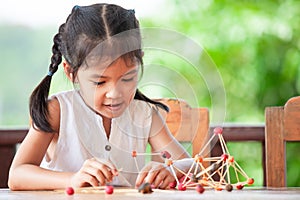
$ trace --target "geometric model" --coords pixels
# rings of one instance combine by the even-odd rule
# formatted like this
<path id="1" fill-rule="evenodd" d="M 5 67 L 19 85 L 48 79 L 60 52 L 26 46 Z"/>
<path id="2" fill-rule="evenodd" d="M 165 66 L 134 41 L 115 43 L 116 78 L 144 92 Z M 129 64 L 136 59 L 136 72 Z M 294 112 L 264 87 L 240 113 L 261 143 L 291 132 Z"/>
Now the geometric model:
<path id="1" fill-rule="evenodd" d="M 172 156 L 167 152 L 163 152 L 161 156 L 165 158 L 165 164 L 170 167 L 173 174 L 176 179 L 176 183 L 169 186 L 175 188 L 177 184 L 177 189 L 183 191 L 187 188 L 195 188 L 197 192 L 202 193 L 204 192 L 205 188 L 210 188 L 214 189 L 218 191 L 224 190 L 231 191 L 235 188 L 239 190 L 243 189 L 244 185 L 251 185 L 254 183 L 254 179 L 249 177 L 243 169 L 239 165 L 234 159 L 234 157 L 230 154 L 225 141 L 222 134 L 223 130 L 220 126 L 214 129 L 214 133 L 206 144 L 198 154 L 196 154 L 190 167 L 188 171 L 189 172 L 185 172 L 176 165 L 176 159 L 175 161 L 170 158 Z M 218 157 L 203 157 L 202 154 L 207 147 L 208 147 L 210 143 L 217 136 L 221 146 L 222 151 L 222 155 Z M 230 173 L 234 173 L 237 182 L 233 183 L 230 179 Z M 176 177 L 176 171 L 183 174 L 183 176 L 179 181 Z"/>

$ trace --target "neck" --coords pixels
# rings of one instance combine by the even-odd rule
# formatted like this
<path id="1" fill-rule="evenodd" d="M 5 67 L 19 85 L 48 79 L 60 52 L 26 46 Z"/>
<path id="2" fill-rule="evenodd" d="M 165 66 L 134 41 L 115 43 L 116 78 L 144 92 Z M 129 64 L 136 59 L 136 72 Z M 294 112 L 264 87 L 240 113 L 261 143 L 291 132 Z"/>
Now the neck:
<path id="1" fill-rule="evenodd" d="M 109 139 L 111 128 L 111 120 L 112 119 L 103 117 L 103 123 L 104 129 L 106 133 L 108 139 Z"/>

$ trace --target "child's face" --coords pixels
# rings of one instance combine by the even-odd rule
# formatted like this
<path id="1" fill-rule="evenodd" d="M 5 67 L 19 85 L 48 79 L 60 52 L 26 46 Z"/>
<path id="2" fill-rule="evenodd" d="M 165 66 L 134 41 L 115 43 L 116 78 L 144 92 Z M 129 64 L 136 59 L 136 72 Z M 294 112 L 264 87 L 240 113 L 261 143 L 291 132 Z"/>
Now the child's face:
<path id="1" fill-rule="evenodd" d="M 107 67 L 103 67 L 99 65 L 94 67 L 83 68 L 79 68 L 77 76 L 80 89 L 80 93 L 84 100 L 86 104 L 103 117 L 112 118 L 120 116 L 127 107 L 134 97 L 137 85 L 138 77 L 138 72 L 139 66 L 137 62 L 126 62 L 123 58 L 119 58 Z"/>

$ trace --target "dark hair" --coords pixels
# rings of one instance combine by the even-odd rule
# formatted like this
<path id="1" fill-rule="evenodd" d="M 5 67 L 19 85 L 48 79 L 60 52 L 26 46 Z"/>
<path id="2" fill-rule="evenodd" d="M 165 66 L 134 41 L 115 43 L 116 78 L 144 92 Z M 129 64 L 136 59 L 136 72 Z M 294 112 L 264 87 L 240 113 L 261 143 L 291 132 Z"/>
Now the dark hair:
<path id="1" fill-rule="evenodd" d="M 118 56 L 137 60 L 141 65 L 142 71 L 143 73 L 143 65 L 141 45 L 141 37 L 139 27 L 139 23 L 135 16 L 134 10 L 127 10 L 119 6 L 112 4 L 94 4 L 89 6 L 74 6 L 71 13 L 68 17 L 65 23 L 60 26 L 58 32 L 54 37 L 53 42 L 51 62 L 46 76 L 34 90 L 31 95 L 29 105 L 33 128 L 48 132 L 54 132 L 53 128 L 50 125 L 48 117 L 48 98 L 52 75 L 57 71 L 58 67 L 62 60 L 62 56 L 69 63 L 72 69 L 73 81 L 80 66 L 84 64 L 88 65 L 86 61 L 87 56 L 102 42 L 127 31 L 133 30 L 135 31 L 129 33 L 129 39 L 126 40 L 122 39 L 109 40 L 105 45 L 124 47 Z M 168 107 L 162 103 L 151 100 L 143 94 L 137 89 L 134 98 L 154 104 L 168 111 Z M 105 51 L 109 49 L 104 47 L 102 47 Z M 129 45 L 135 43 L 134 47 Z"/>

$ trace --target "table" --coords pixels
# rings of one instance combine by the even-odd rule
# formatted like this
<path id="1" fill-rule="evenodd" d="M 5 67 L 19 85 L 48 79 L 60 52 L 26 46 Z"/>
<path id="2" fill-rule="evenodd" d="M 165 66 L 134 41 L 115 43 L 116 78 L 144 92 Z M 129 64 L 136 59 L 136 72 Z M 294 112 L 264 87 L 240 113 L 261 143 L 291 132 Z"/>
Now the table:
<path id="1" fill-rule="evenodd" d="M 145 194 L 139 193 L 137 189 L 127 188 L 115 188 L 113 194 L 109 195 L 105 194 L 104 190 L 98 190 L 95 192 L 84 193 L 82 192 L 78 192 L 71 196 L 65 194 L 63 190 L 59 191 L 11 191 L 8 189 L 0 189 L 0 199 L 3 200 L 31 200 L 35 199 L 44 200 L 48 200 L 52 199 L 59 200 L 96 200 L 103 199 L 116 200 L 121 199 L 119 200 L 150 199 L 183 199 L 187 200 L 198 199 L 210 199 L 208 200 L 217 199 L 223 200 L 229 199 L 256 200 L 266 200 L 270 199 L 275 200 L 279 199 L 286 200 L 295 199 L 300 200 L 300 188 L 260 188 L 248 187 L 241 190 L 234 190 L 230 192 L 225 190 L 221 191 L 217 191 L 210 189 L 206 189 L 204 193 L 202 194 L 197 193 L 194 189 L 189 189 L 185 191 L 171 190 L 162 190 L 154 189 L 153 193 L 149 194 Z"/>

